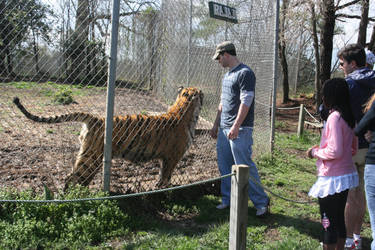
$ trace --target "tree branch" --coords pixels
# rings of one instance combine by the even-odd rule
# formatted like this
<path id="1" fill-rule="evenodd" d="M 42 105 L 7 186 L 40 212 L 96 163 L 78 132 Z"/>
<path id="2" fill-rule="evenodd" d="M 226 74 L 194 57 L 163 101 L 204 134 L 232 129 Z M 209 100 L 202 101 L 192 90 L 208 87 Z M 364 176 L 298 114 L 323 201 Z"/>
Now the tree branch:
<path id="1" fill-rule="evenodd" d="M 354 0 L 352 1 L 347 3 L 340 6 L 336 6 L 336 11 L 339 10 L 343 9 L 347 7 L 355 4 L 361 1 L 362 0 Z"/>
<path id="2" fill-rule="evenodd" d="M 343 18 L 356 19 L 361 19 L 361 16 L 357 15 L 352 15 L 340 13 L 338 14 L 335 15 L 335 16 L 338 21 L 345 22 L 344 20 L 340 20 L 339 18 Z M 368 20 L 374 22 L 375 22 L 375 18 L 370 18 L 369 16 Z"/>
<path id="3" fill-rule="evenodd" d="M 105 19 L 110 20 L 111 18 L 111 14 L 103 14 L 101 15 L 97 15 L 90 21 L 95 21 L 101 19 Z M 128 12 L 120 13 L 119 15 L 120 17 L 124 16 L 128 16 L 133 15 L 139 13 L 139 11 L 131 11 L 133 12 Z"/>
<path id="4" fill-rule="evenodd" d="M 120 17 L 134 15 L 140 13 L 140 9 L 145 5 L 154 5 L 155 3 L 151 1 L 145 1 L 147 2 L 142 2 L 136 9 L 129 12 L 124 12 L 119 14 Z M 103 14 L 101 15 L 97 15 L 90 21 L 95 21 L 101 19 L 106 19 L 110 20 L 111 18 L 111 14 Z"/>

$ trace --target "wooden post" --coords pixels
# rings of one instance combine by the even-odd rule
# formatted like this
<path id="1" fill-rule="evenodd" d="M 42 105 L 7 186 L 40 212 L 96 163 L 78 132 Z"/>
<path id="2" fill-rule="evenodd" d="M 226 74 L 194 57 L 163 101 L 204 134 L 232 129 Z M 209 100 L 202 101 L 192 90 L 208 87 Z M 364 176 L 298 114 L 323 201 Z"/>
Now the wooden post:
<path id="1" fill-rule="evenodd" d="M 235 172 L 236 174 L 231 177 L 231 192 L 230 215 L 230 221 L 229 244 L 229 250 L 246 250 L 247 219 L 248 211 L 248 199 L 249 177 L 249 166 L 245 165 L 232 165 L 232 173 Z"/>
<path id="2" fill-rule="evenodd" d="M 304 124 L 305 111 L 304 110 L 304 104 L 302 104 L 300 105 L 299 118 L 298 125 L 297 136 L 299 137 L 303 134 Z"/>

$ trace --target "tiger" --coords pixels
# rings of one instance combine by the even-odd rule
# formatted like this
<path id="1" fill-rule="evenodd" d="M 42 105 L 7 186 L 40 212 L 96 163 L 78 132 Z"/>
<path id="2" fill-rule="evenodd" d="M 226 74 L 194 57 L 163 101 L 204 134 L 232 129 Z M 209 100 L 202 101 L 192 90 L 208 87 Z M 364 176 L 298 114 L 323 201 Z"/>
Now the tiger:
<path id="1" fill-rule="evenodd" d="M 121 158 L 134 163 L 140 163 L 155 160 L 159 161 L 160 166 L 159 173 L 159 178 L 156 184 L 156 188 L 166 187 L 170 184 L 171 176 L 177 165 L 193 141 L 195 133 L 195 127 L 199 118 L 200 111 L 203 104 L 203 95 L 202 91 L 194 87 L 180 88 L 174 104 L 168 108 L 167 112 L 155 115 L 137 114 L 113 117 L 112 152 L 112 158 Z M 36 122 L 43 123 L 80 122 L 84 124 L 83 125 L 79 136 L 80 148 L 72 170 L 65 179 L 64 191 L 70 186 L 78 184 L 84 186 L 88 186 L 103 164 L 105 124 L 105 118 L 96 116 L 89 113 L 75 112 L 55 116 L 45 117 L 37 116 L 30 113 L 26 109 L 21 103 L 18 97 L 14 97 L 13 102 L 20 111 L 29 119 Z"/>

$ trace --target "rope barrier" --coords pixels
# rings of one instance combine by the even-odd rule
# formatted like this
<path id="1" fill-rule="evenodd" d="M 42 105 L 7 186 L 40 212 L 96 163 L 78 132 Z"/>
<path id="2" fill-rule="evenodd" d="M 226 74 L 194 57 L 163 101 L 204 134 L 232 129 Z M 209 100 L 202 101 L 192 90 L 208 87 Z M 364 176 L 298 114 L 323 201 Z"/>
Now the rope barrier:
<path id="1" fill-rule="evenodd" d="M 277 108 L 275 109 L 282 110 L 289 110 L 298 109 L 301 107 L 290 107 L 288 108 Z"/>
<path id="2" fill-rule="evenodd" d="M 299 107 L 294 107 L 284 108 L 276 107 L 276 109 L 281 110 L 286 110 L 299 109 Z M 256 100 L 255 101 L 256 103 L 266 107 L 269 108 L 273 107 L 272 106 L 262 103 Z"/>
<path id="3" fill-rule="evenodd" d="M 268 108 L 271 108 L 271 106 L 267 104 L 262 103 L 256 100 L 255 99 L 255 103 L 259 104 Z"/>
<path id="4" fill-rule="evenodd" d="M 217 180 L 235 175 L 235 173 L 229 173 L 231 174 L 224 175 L 220 177 L 210 179 L 193 183 L 179 186 L 156 190 L 131 194 L 122 195 L 118 195 L 103 197 L 88 198 L 84 198 L 65 200 L 0 200 L 0 203 L 67 203 L 78 202 L 93 201 L 108 200 L 121 199 L 130 197 L 134 197 L 143 195 L 159 193 L 163 192 L 176 190 L 185 188 L 193 186 L 200 185 L 205 183 L 212 182 Z"/>
<path id="5" fill-rule="evenodd" d="M 304 107 L 305 112 L 312 118 L 313 118 L 313 119 L 315 122 L 320 124 L 320 120 L 319 122 L 308 110 Z"/>
<path id="6" fill-rule="evenodd" d="M 202 184 L 212 182 L 235 175 L 235 173 L 231 173 L 223 176 L 193 183 L 174 187 L 156 190 L 131 194 L 122 195 L 118 195 L 103 197 L 88 198 L 84 198 L 65 200 L 0 200 L 0 203 L 59 203 L 57 204 L 78 202 L 95 201 L 110 200 L 121 199 L 138 196 L 159 193 L 169 191 L 177 190 Z M 312 201 L 300 201 L 294 200 L 287 198 L 275 193 L 268 188 L 257 182 L 250 174 L 249 178 L 252 182 L 261 187 L 268 192 L 274 196 L 286 201 L 295 203 L 304 204 L 316 203 L 316 200 Z"/>
<path id="7" fill-rule="evenodd" d="M 286 201 L 295 203 L 304 204 L 317 203 L 317 200 L 303 201 L 291 200 L 293 199 L 286 198 L 273 192 L 268 188 L 264 187 L 261 183 L 257 182 L 250 174 L 249 178 L 252 182 L 261 187 L 265 190 L 267 191 L 274 196 L 275 196 Z"/>

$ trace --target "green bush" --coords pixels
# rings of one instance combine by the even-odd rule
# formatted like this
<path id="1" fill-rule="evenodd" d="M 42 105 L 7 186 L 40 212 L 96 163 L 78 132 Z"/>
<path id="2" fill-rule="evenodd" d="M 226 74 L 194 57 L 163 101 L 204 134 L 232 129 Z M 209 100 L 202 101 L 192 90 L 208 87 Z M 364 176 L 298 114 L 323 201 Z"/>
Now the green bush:
<path id="1" fill-rule="evenodd" d="M 50 247 L 58 245 L 78 248 L 89 245 L 95 245 L 108 239 L 128 233 L 129 217 L 121 211 L 116 201 L 112 200 L 102 200 L 100 201 L 94 201 L 63 203 L 58 204 L 54 203 L 3 203 L 0 208 L 0 230 L 2 233 L 0 244 L 0 249 L 19 249 L 30 248 L 32 249 Z M 90 192 L 87 188 L 77 187 L 62 195 L 56 199 L 71 199 L 93 197 L 102 197 L 107 195 L 103 192 L 95 193 Z M 2 191 L 0 194 L 0 199 L 35 200 L 39 200 L 44 199 L 42 195 L 36 195 L 31 191 L 26 191 L 18 193 L 14 191 Z"/>
<path id="2" fill-rule="evenodd" d="M 73 92 L 71 90 L 67 89 L 61 89 L 55 93 L 54 96 L 54 102 L 60 104 L 66 105 L 70 104 L 74 102 L 73 96 Z"/>

